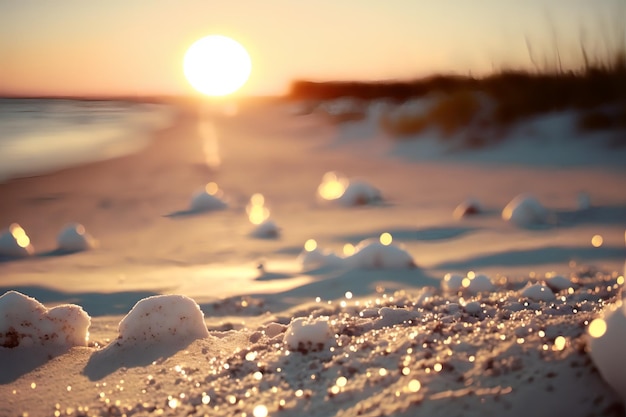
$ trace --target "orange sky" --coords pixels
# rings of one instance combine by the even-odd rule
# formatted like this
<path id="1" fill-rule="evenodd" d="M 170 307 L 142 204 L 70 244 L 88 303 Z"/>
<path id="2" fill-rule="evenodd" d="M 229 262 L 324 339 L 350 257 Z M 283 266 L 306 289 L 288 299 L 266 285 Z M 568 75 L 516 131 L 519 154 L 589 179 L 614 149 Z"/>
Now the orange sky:
<path id="1" fill-rule="evenodd" d="M 529 62 L 525 38 L 544 55 L 553 56 L 555 38 L 565 59 L 578 59 L 580 38 L 584 38 L 590 51 L 603 51 L 607 40 L 616 40 L 616 13 L 626 22 L 626 8 L 622 0 L 513 1 L 499 0 L 429 2 L 414 0 L 357 0 L 303 2 L 290 0 L 244 0 L 228 2 L 213 0 L 111 0 L 102 2 L 13 0 L 0 0 L 0 94 L 50 94 L 73 95 L 106 94 L 184 94 L 192 91 L 183 76 L 182 61 L 186 48 L 198 38 L 217 33 L 235 38 L 247 48 L 252 58 L 253 70 L 250 80 L 242 89 L 241 94 L 279 94 L 285 91 L 293 78 L 332 79 L 381 79 L 418 77 L 435 72 L 481 73 L 505 66 L 528 66 Z"/>

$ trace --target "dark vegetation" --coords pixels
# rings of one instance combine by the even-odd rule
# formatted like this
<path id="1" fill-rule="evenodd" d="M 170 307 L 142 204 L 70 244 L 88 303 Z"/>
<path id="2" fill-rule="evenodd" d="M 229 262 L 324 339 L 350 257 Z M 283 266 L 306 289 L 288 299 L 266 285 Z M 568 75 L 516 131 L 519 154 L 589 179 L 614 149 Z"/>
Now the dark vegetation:
<path id="1" fill-rule="evenodd" d="M 487 141 L 480 132 L 490 128 L 492 132 L 502 132 L 515 123 L 536 115 L 570 109 L 578 110 L 580 114 L 577 127 L 583 131 L 614 129 L 626 131 L 626 47 L 622 46 L 609 59 L 599 62 L 590 62 L 587 52 L 582 48 L 583 66 L 576 70 L 563 70 L 560 65 L 534 70 L 503 70 L 480 78 L 471 76 L 441 75 L 408 81 L 366 82 L 328 82 L 296 81 L 292 83 L 289 95 L 292 99 L 322 102 L 343 98 L 365 101 L 383 99 L 392 103 L 400 104 L 416 98 L 437 96 L 438 100 L 426 112 L 400 115 L 382 114 L 380 126 L 393 137 L 402 138 L 422 131 L 430 127 L 438 127 L 443 138 L 449 137 L 462 128 L 466 129 L 466 141 L 468 146 L 481 146 L 492 140 L 497 140 L 497 134 Z M 485 97 L 493 104 L 487 117 L 480 97 Z M 626 146 L 626 138 L 620 141 Z"/>

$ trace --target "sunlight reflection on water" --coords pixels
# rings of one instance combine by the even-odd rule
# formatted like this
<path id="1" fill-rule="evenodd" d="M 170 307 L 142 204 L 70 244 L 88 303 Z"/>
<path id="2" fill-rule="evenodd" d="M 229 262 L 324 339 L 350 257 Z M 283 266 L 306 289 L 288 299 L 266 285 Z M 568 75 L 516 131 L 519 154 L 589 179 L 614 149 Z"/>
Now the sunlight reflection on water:
<path id="1" fill-rule="evenodd" d="M 202 148 L 204 156 L 204 163 L 210 168 L 216 169 L 221 165 L 221 161 L 217 131 L 214 123 L 209 120 L 201 120 L 198 124 L 198 133 L 202 141 Z"/>

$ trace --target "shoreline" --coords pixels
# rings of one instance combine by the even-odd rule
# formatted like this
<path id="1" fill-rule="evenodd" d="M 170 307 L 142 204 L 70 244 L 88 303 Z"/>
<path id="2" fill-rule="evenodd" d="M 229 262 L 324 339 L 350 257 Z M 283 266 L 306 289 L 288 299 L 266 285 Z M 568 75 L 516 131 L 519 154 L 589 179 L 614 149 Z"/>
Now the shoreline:
<path id="1" fill-rule="evenodd" d="M 189 116 L 182 116 L 169 127 L 153 132 L 146 145 L 135 152 L 109 159 L 88 162 L 36 175 L 10 179 L 0 184 L 0 193 L 8 204 L 0 205 L 0 217 L 3 228 L 14 222 L 22 226 L 37 245 L 43 248 L 54 246 L 51 240 L 66 223 L 79 222 L 93 230 L 93 234 L 104 235 L 111 230 L 122 230 L 133 225 L 132 216 L 127 223 L 122 219 L 107 222 L 98 218 L 107 216 L 108 207 L 131 200 L 152 199 L 159 203 L 167 197 L 157 192 L 160 187 L 153 181 L 146 181 L 146 176 L 151 176 L 165 187 L 176 181 L 177 186 L 171 188 L 190 193 L 193 188 L 205 181 L 210 172 L 209 168 L 203 169 L 200 158 L 201 146 L 194 131 L 196 122 Z M 154 212 L 155 216 L 163 214 Z M 48 216 L 40 216 L 45 212 Z"/>

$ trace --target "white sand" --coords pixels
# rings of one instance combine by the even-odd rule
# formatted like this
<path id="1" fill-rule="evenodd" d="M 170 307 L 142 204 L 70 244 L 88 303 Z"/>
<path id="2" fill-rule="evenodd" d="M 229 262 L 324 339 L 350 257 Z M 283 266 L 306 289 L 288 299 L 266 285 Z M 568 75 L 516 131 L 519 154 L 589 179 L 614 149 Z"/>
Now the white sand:
<path id="1" fill-rule="evenodd" d="M 47 351 L 0 349 L 0 415 L 54 415 L 55 410 L 71 415 L 184 415 L 263 415 L 263 404 L 271 415 L 495 415 L 623 415 L 623 406 L 594 368 L 586 351 L 585 325 L 598 315 L 604 303 L 616 302 L 618 275 L 623 271 L 626 200 L 623 190 L 626 168 L 616 162 L 614 149 L 605 167 L 596 163 L 604 151 L 591 148 L 593 165 L 575 159 L 552 167 L 528 162 L 498 164 L 495 151 L 450 157 L 423 142 L 397 145 L 383 137 L 370 120 L 331 127 L 315 116 L 292 116 L 286 106 L 261 107 L 250 103 L 236 117 L 215 119 L 221 164 L 217 170 L 205 165 L 216 159 L 198 150 L 209 149 L 191 118 L 160 134 L 154 145 L 137 155 L 0 186 L 12 205 L 0 207 L 0 228 L 17 222 L 25 228 L 36 250 L 33 257 L 0 262 L 1 293 L 14 288 L 50 306 L 70 302 L 80 305 L 91 316 L 90 345 L 75 347 L 49 360 Z M 117 325 L 139 299 L 160 294 L 179 294 L 192 298 L 204 312 L 209 337 L 137 349 L 106 349 L 118 336 Z M 342 254 L 343 245 L 379 236 L 390 231 L 394 243 L 402 244 L 418 267 L 405 270 L 358 270 L 332 267 L 303 272 L 297 258 L 307 239 L 316 239 L 319 246 Z M 316 194 L 323 173 L 334 170 L 365 180 L 383 194 L 384 201 L 373 206 L 345 207 L 321 205 Z M 288 351 L 283 335 L 293 317 L 328 317 L 334 335 L 321 350 Z M 501 211 L 515 195 L 529 192 L 536 196 L 558 221 L 522 229 L 501 219 Z M 282 232 L 276 239 L 254 239 L 244 207 L 254 193 L 262 193 L 271 204 L 271 216 Z M 55 254 L 56 236 L 63 225 L 80 221 L 101 243 L 96 250 L 66 255 Z M 443 293 L 439 286 L 445 273 L 465 273 L 480 270 L 495 286 L 489 292 Z M 192 192 L 214 180 L 229 198 L 228 208 L 210 213 L 187 213 Z M 572 279 L 574 290 L 558 289 L 553 302 L 520 295 L 528 280 L 534 285 L 550 270 Z M 479 200 L 485 212 L 458 220 L 453 217 L 454 208 L 468 196 Z M 578 193 L 587 192 L 593 205 L 578 211 Z M 418 156 L 426 145 L 437 158 L 429 161 Z"/>

